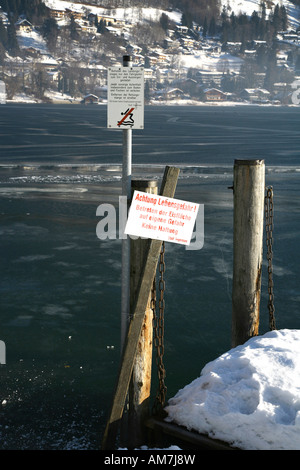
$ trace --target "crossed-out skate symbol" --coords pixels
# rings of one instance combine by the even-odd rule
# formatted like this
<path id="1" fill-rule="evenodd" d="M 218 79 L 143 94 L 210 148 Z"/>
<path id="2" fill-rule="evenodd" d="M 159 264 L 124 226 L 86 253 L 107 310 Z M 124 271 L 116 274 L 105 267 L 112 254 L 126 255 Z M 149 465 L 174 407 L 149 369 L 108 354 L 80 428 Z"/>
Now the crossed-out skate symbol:
<path id="1" fill-rule="evenodd" d="M 136 108 L 129 108 L 124 112 L 120 114 L 124 117 L 116 124 L 119 126 L 123 125 L 126 126 L 131 126 L 131 128 L 134 124 L 133 114 L 133 110 Z"/>
<path id="2" fill-rule="evenodd" d="M 298 79 L 291 84 L 291 87 L 296 90 L 294 91 L 293 92 L 291 98 L 293 104 L 298 105 L 300 104 L 300 80 Z"/>

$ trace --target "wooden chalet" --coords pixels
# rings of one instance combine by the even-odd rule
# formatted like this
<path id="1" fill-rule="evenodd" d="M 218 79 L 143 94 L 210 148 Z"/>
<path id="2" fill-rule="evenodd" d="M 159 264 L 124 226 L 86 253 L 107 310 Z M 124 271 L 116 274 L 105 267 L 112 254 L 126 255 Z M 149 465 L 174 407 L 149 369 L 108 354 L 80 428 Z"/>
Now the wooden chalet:
<path id="1" fill-rule="evenodd" d="M 221 101 L 226 101 L 227 97 L 227 94 L 218 89 L 214 88 L 211 88 L 204 90 L 204 93 L 206 101 L 212 101 L 216 102 Z"/>
<path id="2" fill-rule="evenodd" d="M 91 104 L 97 104 L 99 101 L 99 97 L 93 94 L 88 94 L 83 98 L 82 103 L 86 105 Z"/>

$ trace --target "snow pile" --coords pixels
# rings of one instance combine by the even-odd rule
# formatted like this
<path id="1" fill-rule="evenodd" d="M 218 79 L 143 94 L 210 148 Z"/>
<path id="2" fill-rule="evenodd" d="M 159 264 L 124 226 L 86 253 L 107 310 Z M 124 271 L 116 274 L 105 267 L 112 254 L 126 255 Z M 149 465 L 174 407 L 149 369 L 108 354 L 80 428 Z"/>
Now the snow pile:
<path id="1" fill-rule="evenodd" d="M 266 333 L 265 335 L 252 338 L 243 345 L 232 349 L 204 367 L 200 377 L 182 389 L 170 400 L 166 410 L 168 414 L 167 421 L 173 421 L 185 427 L 224 441 L 235 447 L 250 450 L 300 450 L 300 330 L 289 330 L 285 329 Z"/>

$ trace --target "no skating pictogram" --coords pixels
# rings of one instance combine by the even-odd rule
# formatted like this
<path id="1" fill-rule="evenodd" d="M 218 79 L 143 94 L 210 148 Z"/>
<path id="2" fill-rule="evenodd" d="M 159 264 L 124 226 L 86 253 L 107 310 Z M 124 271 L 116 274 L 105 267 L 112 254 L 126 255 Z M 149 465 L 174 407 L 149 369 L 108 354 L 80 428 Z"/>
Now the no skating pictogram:
<path id="1" fill-rule="evenodd" d="M 112 67 L 108 69 L 108 100 L 107 127 L 112 128 L 121 128 L 144 129 L 144 69 L 139 67 Z"/>
<path id="2" fill-rule="evenodd" d="M 134 124 L 133 114 L 134 108 L 130 108 L 132 109 L 128 109 L 123 113 L 120 114 L 123 116 L 124 116 L 118 123 L 119 128 L 121 125 L 126 126 L 132 127 Z"/>

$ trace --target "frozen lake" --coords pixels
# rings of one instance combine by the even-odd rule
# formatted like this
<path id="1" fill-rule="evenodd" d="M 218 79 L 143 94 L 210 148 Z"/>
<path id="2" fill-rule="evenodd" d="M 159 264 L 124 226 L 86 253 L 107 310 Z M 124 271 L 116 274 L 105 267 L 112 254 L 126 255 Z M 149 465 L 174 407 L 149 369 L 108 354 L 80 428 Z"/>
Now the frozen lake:
<path id="1" fill-rule="evenodd" d="M 101 106 L 8 105 L 0 107 L 0 180 L 1 288 L 0 339 L 6 343 L 7 363 L 1 366 L 0 405 L 0 449 L 95 449 L 99 446 L 112 396 L 119 363 L 121 250 L 121 240 L 99 240 L 96 235 L 96 210 L 99 204 L 108 202 L 118 206 L 118 198 L 121 193 L 122 131 L 106 129 L 106 108 Z M 232 238 L 233 199 L 231 190 L 234 158 L 266 159 L 266 184 L 273 185 L 275 201 L 274 260 L 275 308 L 277 327 L 300 329 L 299 303 L 300 299 L 299 281 L 300 187 L 300 109 L 265 107 L 145 107 L 145 130 L 133 132 L 133 176 L 161 179 L 166 164 L 179 166 L 181 170 L 176 193 L 176 198 L 205 204 L 204 248 L 194 252 L 173 244 L 166 246 L 166 287 L 165 356 L 167 397 L 171 397 L 181 388 L 199 375 L 204 365 L 230 349 L 231 311 Z M 262 282 L 261 333 L 268 331 L 267 292 L 267 272 L 265 263 Z"/>

